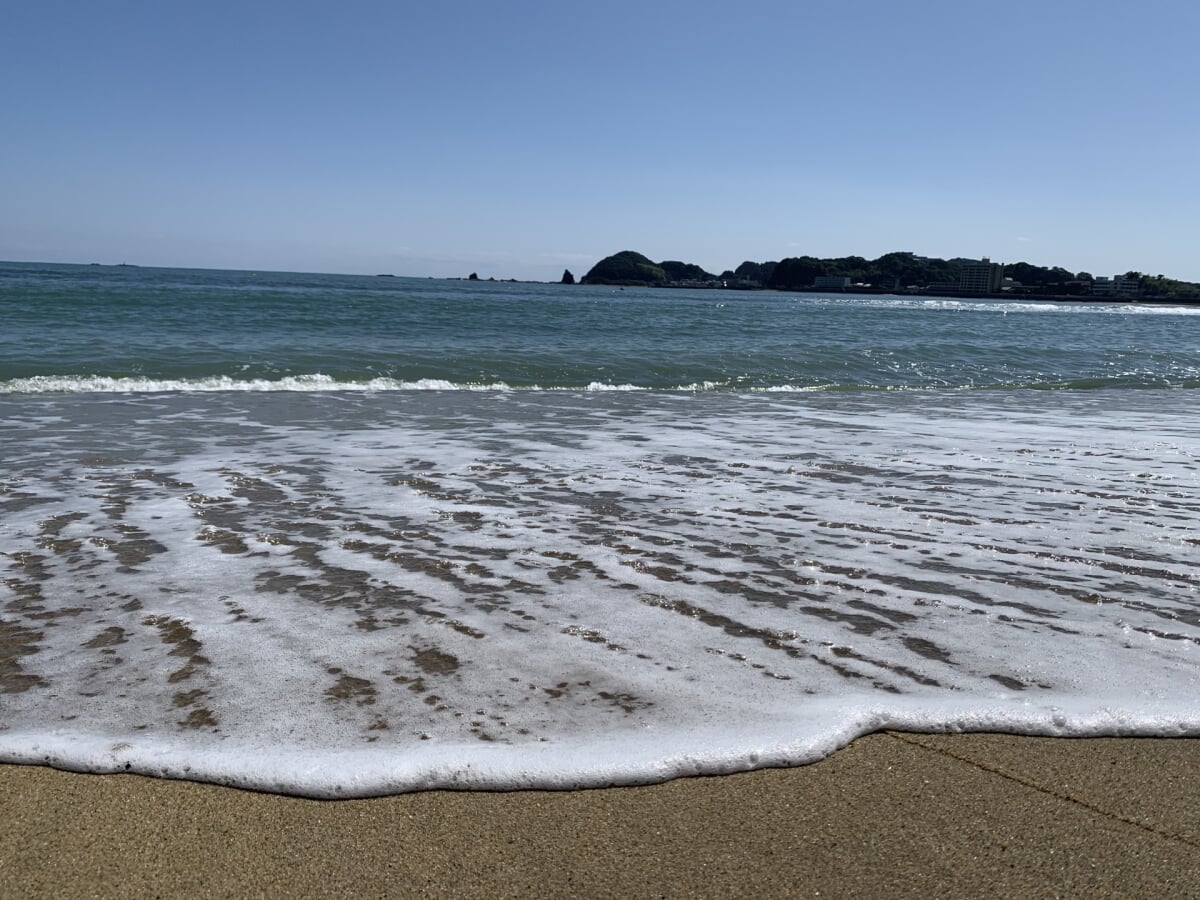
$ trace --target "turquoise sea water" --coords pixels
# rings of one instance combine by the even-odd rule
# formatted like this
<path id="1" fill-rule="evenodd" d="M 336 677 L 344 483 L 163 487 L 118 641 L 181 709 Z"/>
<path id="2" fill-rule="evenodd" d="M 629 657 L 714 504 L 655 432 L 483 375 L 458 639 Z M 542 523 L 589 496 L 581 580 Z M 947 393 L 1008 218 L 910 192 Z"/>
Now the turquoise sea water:
<path id="1" fill-rule="evenodd" d="M 301 794 L 349 796 L 433 787 L 558 787 L 635 782 L 813 760 L 873 728 L 996 729 L 1045 734 L 1200 734 L 1200 416 L 1200 308 L 627 289 L 347 276 L 2 263 L 0 279 L 0 759 L 197 778 Z"/>
<path id="2" fill-rule="evenodd" d="M 374 381 L 390 387 L 446 382 L 450 386 L 532 388 L 638 387 L 658 390 L 875 389 L 1190 387 L 1200 386 L 1200 346 L 1193 323 L 1200 307 L 985 302 L 920 298 L 790 295 L 771 292 L 682 291 L 324 275 L 16 264 L 0 264 L 0 302 L 5 326 L 0 336 L 0 385 L 11 389 L 117 387 L 160 382 L 167 387 L 241 387 L 246 382 L 275 382 L 277 387 L 361 387 Z"/>

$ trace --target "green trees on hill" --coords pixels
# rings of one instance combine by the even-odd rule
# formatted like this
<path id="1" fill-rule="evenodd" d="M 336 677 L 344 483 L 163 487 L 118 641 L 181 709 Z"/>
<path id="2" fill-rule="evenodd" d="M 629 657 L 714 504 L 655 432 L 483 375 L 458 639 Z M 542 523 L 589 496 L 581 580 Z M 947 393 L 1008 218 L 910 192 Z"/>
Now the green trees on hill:
<path id="1" fill-rule="evenodd" d="M 1077 280 L 1075 274 L 1060 267 L 1041 267 L 1022 262 L 1006 264 L 1005 275 L 1024 285 L 1064 285 L 1069 282 Z"/>
<path id="2" fill-rule="evenodd" d="M 868 279 L 875 279 L 865 282 L 889 289 L 902 288 L 948 282 L 958 279 L 958 271 L 962 260 L 944 260 L 936 258 L 920 257 L 910 252 L 894 252 L 883 255 L 871 263 L 865 275 Z"/>
<path id="3" fill-rule="evenodd" d="M 778 263 L 765 286 L 784 289 L 796 288 L 800 286 L 812 286 L 817 276 L 842 273 L 834 273 L 825 265 L 825 261 L 806 255 L 807 256 L 785 258 Z"/>
<path id="4" fill-rule="evenodd" d="M 957 280 L 962 259 L 946 260 L 918 256 L 909 252 L 891 252 L 871 261 L 857 256 L 824 259 L 807 256 L 787 258 L 779 262 L 764 286 L 780 289 L 800 289 L 812 286 L 818 276 L 847 277 L 852 284 L 868 285 L 886 290 L 901 289 Z"/>
<path id="5" fill-rule="evenodd" d="M 857 256 L 829 259 L 804 256 L 764 262 L 744 261 L 735 269 L 716 276 L 697 265 L 671 260 L 656 263 L 635 251 L 623 251 L 600 261 L 581 279 L 582 283 L 624 285 L 706 284 L 744 288 L 766 287 L 786 290 L 810 288 L 818 276 L 848 277 L 852 283 L 894 289 L 957 280 L 960 260 L 944 260 L 920 257 L 908 252 L 889 253 L 873 261 Z"/>
<path id="6" fill-rule="evenodd" d="M 768 283 L 778 263 L 773 261 L 760 263 L 749 261 L 743 261 L 732 273 L 735 280 L 756 283 L 763 285 Z"/>
<path id="7" fill-rule="evenodd" d="M 709 282 L 717 280 L 715 276 L 707 272 L 697 265 L 674 261 L 664 261 L 658 264 L 666 274 L 668 281 L 673 282 Z"/>
<path id="8" fill-rule="evenodd" d="M 670 280 L 663 266 L 654 263 L 642 254 L 632 251 L 623 251 L 599 261 L 580 281 L 584 284 L 642 285 L 664 285 Z"/>
<path id="9" fill-rule="evenodd" d="M 1200 284 L 1191 283 L 1165 277 L 1160 274 L 1153 276 L 1144 275 L 1140 277 L 1141 292 L 1145 295 L 1163 297 L 1174 299 L 1195 299 L 1200 298 Z"/>
<path id="10" fill-rule="evenodd" d="M 725 272 L 719 277 L 694 264 L 671 260 L 655 263 L 643 255 L 633 251 L 623 251 L 599 261 L 580 281 L 585 284 L 638 285 L 709 285 L 716 286 L 733 281 L 742 282 L 741 286 L 761 287 L 777 263 L 772 262 L 759 264 L 747 261 L 738 267 L 737 273 Z"/>
<path id="11" fill-rule="evenodd" d="M 623 251 L 600 261 L 580 280 L 585 284 L 680 286 L 710 285 L 717 287 L 798 290 L 811 289 L 819 276 L 846 277 L 851 285 L 882 291 L 953 289 L 958 283 L 961 266 L 978 261 L 961 258 L 944 259 L 920 256 L 908 251 L 889 252 L 872 261 L 858 256 L 819 258 L 807 255 L 768 262 L 744 261 L 734 270 L 714 275 L 696 265 L 673 260 L 656 263 L 635 251 Z M 1061 267 L 1043 267 L 1023 262 L 1005 263 L 1005 275 L 1012 280 L 1009 287 L 1014 295 L 1057 296 L 1088 294 L 1092 277 L 1087 272 L 1073 273 Z M 1200 285 L 1158 276 L 1127 273 L 1127 277 L 1138 279 L 1142 296 L 1189 299 L 1200 298 Z"/>

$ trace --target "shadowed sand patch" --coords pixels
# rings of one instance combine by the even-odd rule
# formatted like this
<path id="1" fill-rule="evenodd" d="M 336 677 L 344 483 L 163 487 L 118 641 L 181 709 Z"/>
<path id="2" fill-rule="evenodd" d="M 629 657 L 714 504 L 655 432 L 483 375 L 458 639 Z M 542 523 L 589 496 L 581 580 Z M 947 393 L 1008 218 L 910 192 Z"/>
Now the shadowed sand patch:
<path id="1" fill-rule="evenodd" d="M 424 672 L 431 675 L 448 675 L 457 671 L 460 664 L 458 658 L 452 654 L 440 650 L 436 648 L 428 648 L 420 650 L 414 649 L 413 662 Z"/>
<path id="2" fill-rule="evenodd" d="M 43 633 L 30 628 L 14 621 L 0 619 L 0 693 L 21 693 L 46 682 L 40 677 L 23 671 L 20 661 L 22 657 L 31 655 L 39 652 L 38 642 L 43 638 Z"/>

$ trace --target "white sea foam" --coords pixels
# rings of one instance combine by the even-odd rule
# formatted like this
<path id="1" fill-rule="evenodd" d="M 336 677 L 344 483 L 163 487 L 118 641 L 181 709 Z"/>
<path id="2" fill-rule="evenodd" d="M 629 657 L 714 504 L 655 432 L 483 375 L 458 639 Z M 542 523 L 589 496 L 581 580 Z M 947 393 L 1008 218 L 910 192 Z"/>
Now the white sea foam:
<path id="1" fill-rule="evenodd" d="M 242 393 L 366 393 L 452 391 L 503 393 L 514 392 L 563 392 L 620 393 L 653 391 L 671 393 L 735 392 L 754 393 L 810 393 L 855 391 L 916 392 L 928 390 L 928 386 L 892 384 L 869 385 L 826 382 L 811 384 L 776 384 L 739 387 L 728 381 L 690 382 L 663 388 L 627 383 L 591 382 L 581 387 L 572 386 L 514 385 L 499 381 L 490 383 L 462 382 L 428 378 L 409 381 L 379 377 L 363 380 L 340 380 L 320 373 L 271 379 L 216 376 L 194 379 L 163 379 L 98 376 L 36 376 L 0 381 L 0 395 L 49 394 L 179 394 Z M 1139 381 L 1150 376 L 1147 372 L 1110 373 L 1105 377 L 1046 382 L 1034 381 L 1021 386 L 1038 389 L 1081 389 L 1120 386 L 1122 380 Z M 986 383 L 943 386 L 946 391 L 1010 390 L 1016 385 Z M 1184 372 L 1176 375 L 1177 385 L 1155 385 L 1160 388 L 1195 387 L 1195 372 Z"/>
<path id="2" fill-rule="evenodd" d="M 587 385 L 586 390 L 590 392 L 624 392 L 648 390 L 648 388 L 631 384 L 614 384 L 593 381 Z M 543 390 L 537 386 L 536 390 Z"/>
<path id="3" fill-rule="evenodd" d="M 135 771 L 318 796 L 356 796 L 435 787 L 576 787 L 809 762 L 871 729 L 1002 730 L 1041 734 L 1200 734 L 1199 430 L 1188 397 L 1169 393 L 937 395 L 877 394 L 672 395 L 579 391 L 274 397 L 270 394 L 7 398 L 0 468 L 0 586 L 4 656 L 0 758 L 98 771 Z"/>
<path id="4" fill-rule="evenodd" d="M 480 746 L 477 742 L 437 746 L 436 752 L 417 745 L 402 748 L 344 749 L 334 752 L 266 744 L 234 748 L 192 747 L 135 734 L 100 737 L 63 728 L 52 732 L 0 733 L 0 758 L 13 763 L 42 764 L 80 772 L 123 772 L 209 782 L 271 792 L 332 799 L 367 797 L 434 789 L 480 790 L 563 789 L 648 784 L 686 776 L 728 774 L 762 768 L 804 765 L 818 761 L 862 735 L 886 729 L 936 733 L 993 732 L 1060 737 L 1132 736 L 1176 737 L 1200 735 L 1200 713 L 1181 719 L 1177 709 L 1127 708 L 1063 701 L 1062 705 L 1026 706 L 998 701 L 955 704 L 925 703 L 901 696 L 885 704 L 868 695 L 812 700 L 803 712 L 781 705 L 773 720 L 733 730 L 726 726 L 691 725 L 686 731 L 615 735 L 600 733 L 549 744 Z"/>
<path id="5" fill-rule="evenodd" d="M 424 379 L 406 381 L 389 378 L 374 378 L 363 380 L 340 380 L 324 374 L 317 373 L 269 379 L 217 376 L 189 379 L 161 379 L 127 376 L 123 377 L 58 375 L 34 376 L 0 382 L 0 393 L 91 393 L 248 392 L 285 392 L 457 390 L 500 391 L 509 390 L 510 386 L 500 381 L 486 384 L 453 382 L 443 379 Z"/>
<path id="6" fill-rule="evenodd" d="M 55 375 L 20 378 L 0 382 L 0 393 L 23 394 L 56 393 L 200 393 L 223 392 L 335 392 L 444 391 L 456 390 L 501 392 L 519 389 L 504 382 L 479 383 L 427 378 L 409 381 L 379 377 L 363 380 L 344 380 L 317 373 L 308 375 L 288 376 L 273 379 L 214 376 L 192 379 L 163 379 L 127 377 Z M 651 390 L 649 387 L 627 383 L 616 384 L 594 381 L 582 389 L 592 392 L 622 392 Z M 713 390 L 722 386 L 710 381 L 679 386 L 673 390 L 686 391 Z M 531 391 L 578 389 L 533 385 L 518 388 Z"/>
<path id="7" fill-rule="evenodd" d="M 1094 300 L 1081 300 L 1077 301 L 1008 299 L 1004 300 L 883 295 L 859 296 L 832 296 L 820 298 L 822 302 L 839 305 L 870 306 L 897 309 L 914 309 L 1015 314 L 1027 313 L 1038 314 L 1070 314 L 1138 316 L 1150 315 L 1189 316 L 1200 315 L 1200 306 L 1194 303 L 1144 302 L 1110 302 Z M 804 299 L 813 299 L 808 294 Z"/>

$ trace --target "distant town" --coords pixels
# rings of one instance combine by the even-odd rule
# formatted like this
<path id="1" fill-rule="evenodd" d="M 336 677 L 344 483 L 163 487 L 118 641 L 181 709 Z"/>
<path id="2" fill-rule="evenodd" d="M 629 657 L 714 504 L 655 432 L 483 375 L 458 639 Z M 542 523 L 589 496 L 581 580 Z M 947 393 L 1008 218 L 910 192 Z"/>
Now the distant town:
<path id="1" fill-rule="evenodd" d="M 732 270 L 713 275 L 697 265 L 669 260 L 656 263 L 638 252 L 623 251 L 599 261 L 579 282 L 585 284 L 702 288 L 906 294 L 944 296 L 1017 296 L 1047 299 L 1172 300 L 1200 300 L 1200 284 L 1132 271 L 1105 276 L 1025 263 L 996 263 L 988 259 L 938 259 L 900 250 L 872 260 L 854 256 L 824 259 L 806 256 L 761 263 L 747 261 Z M 575 276 L 566 270 L 562 283 L 575 284 Z"/>

